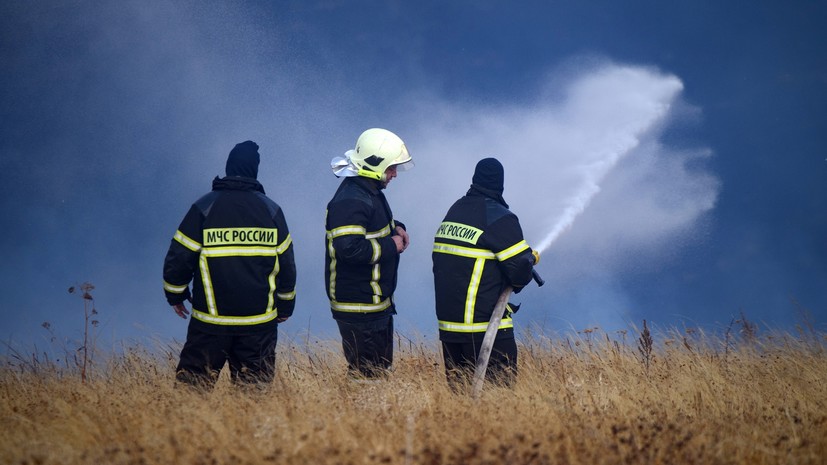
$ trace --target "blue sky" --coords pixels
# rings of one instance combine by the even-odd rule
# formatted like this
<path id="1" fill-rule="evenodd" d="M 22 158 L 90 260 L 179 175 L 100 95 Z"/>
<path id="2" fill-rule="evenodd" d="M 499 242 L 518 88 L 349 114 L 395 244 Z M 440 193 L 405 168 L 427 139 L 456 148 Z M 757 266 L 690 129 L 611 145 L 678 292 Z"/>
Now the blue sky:
<path id="1" fill-rule="evenodd" d="M 539 244 L 555 226 L 565 226 L 545 252 L 538 268 L 548 284 L 521 292 L 518 325 L 556 332 L 598 326 L 610 332 L 649 321 L 663 327 L 724 328 L 742 313 L 761 325 L 793 331 L 805 312 L 821 331 L 827 323 L 827 78 L 827 6 L 822 2 L 581 2 L 247 2 L 8 2 L 0 7 L 0 157 L 6 194 L 2 200 L 2 339 L 21 345 L 45 344 L 44 320 L 63 336 L 76 339 L 82 327 L 82 303 L 67 287 L 86 281 L 93 282 L 103 343 L 183 339 L 186 325 L 166 306 L 161 287 L 161 265 L 171 237 L 191 202 L 208 190 L 235 142 L 252 139 L 261 145 L 260 181 L 285 211 L 294 237 L 300 272 L 296 315 L 281 329 L 290 337 L 333 335 L 323 284 L 324 207 L 338 184 L 327 163 L 347 150 L 366 127 L 387 127 L 404 138 L 418 166 L 393 182 L 387 192 L 396 216 L 409 226 L 414 244 L 403 256 L 398 302 L 398 327 L 404 335 L 436 338 L 429 251 L 434 230 L 449 205 L 467 189 L 477 159 L 496 155 L 506 167 L 506 199 L 522 221 L 529 243 Z"/>

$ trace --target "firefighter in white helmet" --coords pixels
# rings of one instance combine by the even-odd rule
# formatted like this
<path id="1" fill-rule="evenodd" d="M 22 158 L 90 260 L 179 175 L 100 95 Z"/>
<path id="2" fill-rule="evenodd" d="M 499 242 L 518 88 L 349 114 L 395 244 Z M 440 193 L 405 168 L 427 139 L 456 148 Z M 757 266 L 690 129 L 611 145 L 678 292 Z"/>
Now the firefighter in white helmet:
<path id="1" fill-rule="evenodd" d="M 413 161 L 403 141 L 394 133 L 385 129 L 373 128 L 365 131 L 360 135 L 353 149 L 332 160 L 331 166 L 335 175 L 344 178 L 327 207 L 325 276 L 332 314 L 338 325 L 350 377 L 356 379 L 373 379 L 383 377 L 391 367 L 393 360 L 393 316 L 396 312 L 393 297 L 397 282 L 397 272 L 400 256 L 409 245 L 409 237 L 403 224 L 395 220 L 383 191 L 399 172 L 413 167 Z"/>

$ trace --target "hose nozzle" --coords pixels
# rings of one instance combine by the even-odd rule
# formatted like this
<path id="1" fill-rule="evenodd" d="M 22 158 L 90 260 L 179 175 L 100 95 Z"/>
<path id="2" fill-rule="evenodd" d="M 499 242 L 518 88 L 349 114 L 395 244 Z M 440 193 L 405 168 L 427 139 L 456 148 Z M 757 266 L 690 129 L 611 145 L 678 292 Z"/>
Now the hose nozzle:
<path id="1" fill-rule="evenodd" d="M 537 283 L 538 287 L 542 287 L 545 282 L 539 275 L 533 267 L 531 272 L 533 280 Z M 536 250 L 531 250 L 531 258 L 532 266 L 536 266 L 540 260 L 540 253 Z"/>
<path id="2" fill-rule="evenodd" d="M 533 280 L 537 283 L 538 287 L 544 286 L 545 282 L 539 275 L 535 269 L 532 269 L 532 276 Z"/>

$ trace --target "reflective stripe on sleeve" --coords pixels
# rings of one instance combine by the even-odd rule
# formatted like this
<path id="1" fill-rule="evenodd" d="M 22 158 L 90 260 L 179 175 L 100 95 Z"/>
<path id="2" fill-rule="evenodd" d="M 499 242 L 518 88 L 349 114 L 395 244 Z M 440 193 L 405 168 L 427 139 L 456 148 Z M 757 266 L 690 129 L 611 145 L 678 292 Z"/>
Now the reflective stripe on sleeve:
<path id="1" fill-rule="evenodd" d="M 388 225 L 381 229 L 381 230 L 373 232 L 367 232 L 366 234 L 366 238 L 369 239 L 373 239 L 381 237 L 385 237 L 389 235 L 391 230 L 390 229 L 390 225 Z"/>
<path id="2" fill-rule="evenodd" d="M 171 293 L 178 294 L 184 293 L 188 288 L 188 284 L 177 286 L 164 281 L 164 289 L 169 292 Z"/>
<path id="3" fill-rule="evenodd" d="M 286 251 L 292 243 L 292 238 L 290 234 L 288 234 L 284 241 L 279 245 L 278 245 L 276 250 L 279 255 L 280 255 L 286 252 Z"/>
<path id="4" fill-rule="evenodd" d="M 277 298 L 280 300 L 294 300 L 296 295 L 296 294 L 295 290 L 290 292 L 284 293 L 277 293 Z"/>
<path id="5" fill-rule="evenodd" d="M 185 235 L 178 229 L 172 238 L 187 248 L 194 252 L 200 251 L 202 247 L 201 244 Z"/>
<path id="6" fill-rule="evenodd" d="M 331 239 L 347 235 L 366 235 L 366 231 L 363 226 L 355 225 L 345 225 L 347 226 L 342 226 L 329 231 L 327 231 L 327 238 Z"/>
<path id="7" fill-rule="evenodd" d="M 499 261 L 503 261 L 508 259 L 516 255 L 529 248 L 529 246 L 525 240 L 522 240 L 517 243 L 507 248 L 496 254 L 496 256 Z"/>

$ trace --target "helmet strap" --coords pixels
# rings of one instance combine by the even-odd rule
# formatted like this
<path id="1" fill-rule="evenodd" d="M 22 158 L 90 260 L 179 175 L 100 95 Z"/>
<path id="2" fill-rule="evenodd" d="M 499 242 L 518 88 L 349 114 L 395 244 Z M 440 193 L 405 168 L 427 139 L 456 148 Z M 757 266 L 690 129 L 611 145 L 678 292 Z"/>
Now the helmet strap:
<path id="1" fill-rule="evenodd" d="M 378 173 L 362 168 L 360 168 L 357 175 L 381 181 L 384 181 L 383 177 L 385 177 L 384 173 Z"/>

